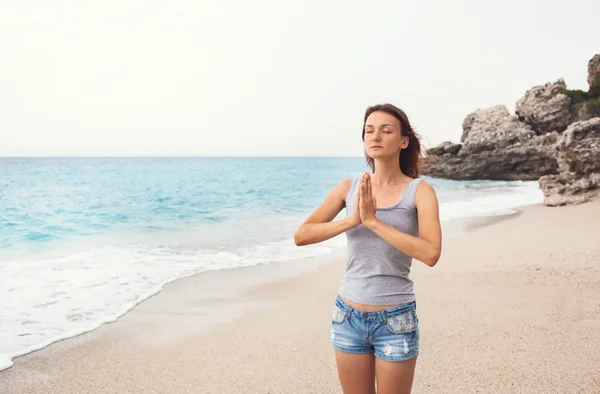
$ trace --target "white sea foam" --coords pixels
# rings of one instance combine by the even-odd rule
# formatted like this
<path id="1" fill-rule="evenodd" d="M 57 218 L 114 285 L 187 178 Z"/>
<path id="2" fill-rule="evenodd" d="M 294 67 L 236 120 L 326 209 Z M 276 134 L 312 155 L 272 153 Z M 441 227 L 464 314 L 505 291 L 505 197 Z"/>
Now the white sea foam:
<path id="1" fill-rule="evenodd" d="M 22 256 L 0 264 L 0 297 L 3 301 L 0 307 L 0 368 L 10 367 L 12 358 L 44 347 L 54 342 L 92 330 L 107 322 L 113 321 L 143 300 L 160 291 L 165 284 L 174 280 L 205 271 L 225 269 L 290 260 L 324 254 L 344 246 L 344 238 L 337 237 L 325 243 L 298 248 L 291 237 L 281 240 L 269 241 L 252 245 L 241 241 L 238 247 L 221 245 L 211 249 L 205 246 L 199 249 L 198 244 L 190 243 L 192 236 L 187 232 L 183 234 L 170 234 L 171 240 L 163 238 L 161 243 L 148 244 L 140 243 L 142 236 L 130 237 L 129 241 L 102 246 L 95 245 L 90 249 L 72 245 L 48 252 Z M 156 241 L 156 236 L 150 236 L 146 241 Z"/>
<path id="2" fill-rule="evenodd" d="M 440 220 L 447 221 L 454 219 L 478 216 L 488 216 L 508 214 L 516 212 L 518 208 L 543 202 L 543 195 L 536 182 L 509 182 L 505 183 L 496 182 L 492 183 L 486 183 L 472 184 L 471 188 L 467 187 L 457 191 L 451 199 L 440 198 Z"/>

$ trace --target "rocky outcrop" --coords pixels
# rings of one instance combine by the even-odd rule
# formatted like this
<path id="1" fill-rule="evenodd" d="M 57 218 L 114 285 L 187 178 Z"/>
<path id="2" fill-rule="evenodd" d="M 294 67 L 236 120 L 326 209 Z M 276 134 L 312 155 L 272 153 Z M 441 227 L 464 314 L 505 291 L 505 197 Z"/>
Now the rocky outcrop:
<path id="1" fill-rule="evenodd" d="M 588 63 L 588 76 L 587 81 L 591 88 L 599 79 L 600 75 L 600 54 L 596 54 Z"/>
<path id="2" fill-rule="evenodd" d="M 570 104 L 571 106 L 571 98 L 562 92 L 566 89 L 566 85 L 563 79 L 560 79 L 556 82 L 535 87 L 525 93 L 523 97 L 517 101 L 515 112 L 519 119 L 531 127 L 539 135 L 554 131 L 559 132 L 565 130 L 569 124 L 571 119 Z"/>
<path id="3" fill-rule="evenodd" d="M 594 173 L 600 173 L 600 118 L 595 118 L 587 121 L 583 121 L 572 124 L 560 137 L 555 144 L 555 149 L 560 172 L 570 172 L 582 175 L 588 175 Z"/>
<path id="4" fill-rule="evenodd" d="M 464 156 L 473 153 L 507 148 L 514 145 L 521 145 L 525 144 L 537 134 L 528 126 L 523 123 L 515 116 L 511 116 L 506 107 L 501 105 L 487 109 L 480 109 L 468 115 L 463 122 L 463 131 L 461 139 L 462 145 L 461 154 Z"/>
<path id="5" fill-rule="evenodd" d="M 516 103 L 515 115 L 511 115 L 506 107 L 499 106 L 478 110 L 466 116 L 463 122 L 463 131 L 460 145 L 447 141 L 434 148 L 427 150 L 422 173 L 433 177 L 460 180 L 488 179 L 493 180 L 540 180 L 540 186 L 544 193 L 546 205 L 557 205 L 579 203 L 600 194 L 600 130 L 600 55 L 596 55 L 588 64 L 588 75 L 589 91 L 568 90 L 563 79 L 532 88 Z"/>
<path id="6" fill-rule="evenodd" d="M 547 176 L 540 178 L 539 183 L 544 195 L 544 204 L 550 206 L 573 205 L 580 204 L 596 198 L 600 195 L 600 174 L 593 174 L 589 176 L 578 178 L 573 174 L 567 173 L 563 174 Z"/>
<path id="7" fill-rule="evenodd" d="M 539 181 L 540 187 L 544 194 L 544 204 L 552 206 L 570 204 L 579 204 L 600 195 L 600 117 L 574 123 L 560 136 L 554 147 L 555 156 L 559 166 L 559 174 L 541 177 Z"/>
<path id="8" fill-rule="evenodd" d="M 519 120 L 517 116 L 510 115 L 505 106 L 497 106 L 488 109 L 478 110 L 466 117 L 463 123 L 462 144 L 443 143 L 436 147 L 428 150 L 423 170 L 426 175 L 441 178 L 460 180 L 488 179 L 495 180 L 536 180 L 544 175 L 557 173 L 558 166 L 552 148 L 558 134 L 552 132 L 540 137 L 527 125 Z"/>
<path id="9" fill-rule="evenodd" d="M 461 144 L 456 144 L 449 141 L 447 141 L 442 143 L 436 147 L 429 150 L 430 154 L 437 156 L 441 156 L 446 154 L 455 155 L 459 152 L 462 146 Z"/>
<path id="10" fill-rule="evenodd" d="M 423 174 L 440 178 L 458 180 L 476 180 L 480 179 L 497 180 L 538 180 L 542 174 L 556 174 L 556 166 L 549 163 L 554 163 L 552 155 L 544 150 L 538 150 L 527 147 L 510 147 L 501 156 L 488 151 L 475 154 L 468 158 L 453 156 L 447 158 L 438 156 L 428 158 Z"/>
<path id="11" fill-rule="evenodd" d="M 600 113 L 591 106 L 589 101 L 581 100 L 573 100 L 570 107 L 571 119 L 570 123 L 574 123 L 578 121 L 588 120 L 596 117 L 600 116 Z"/>

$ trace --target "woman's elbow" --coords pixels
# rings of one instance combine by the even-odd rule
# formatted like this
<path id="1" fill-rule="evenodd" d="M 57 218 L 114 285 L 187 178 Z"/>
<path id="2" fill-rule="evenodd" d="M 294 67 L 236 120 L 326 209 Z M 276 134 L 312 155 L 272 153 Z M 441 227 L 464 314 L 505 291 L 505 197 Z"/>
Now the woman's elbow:
<path id="1" fill-rule="evenodd" d="M 423 263 L 430 267 L 434 267 L 437 263 L 438 262 L 441 255 L 441 250 L 439 249 L 432 249 L 428 255 L 423 259 Z"/>
<path id="2" fill-rule="evenodd" d="M 305 246 L 306 244 L 300 237 L 296 236 L 294 236 L 294 241 L 296 246 Z"/>
<path id="3" fill-rule="evenodd" d="M 307 238 L 303 237 L 302 230 L 301 228 L 298 228 L 294 234 L 294 241 L 296 246 L 303 246 L 307 245 L 306 239 Z"/>

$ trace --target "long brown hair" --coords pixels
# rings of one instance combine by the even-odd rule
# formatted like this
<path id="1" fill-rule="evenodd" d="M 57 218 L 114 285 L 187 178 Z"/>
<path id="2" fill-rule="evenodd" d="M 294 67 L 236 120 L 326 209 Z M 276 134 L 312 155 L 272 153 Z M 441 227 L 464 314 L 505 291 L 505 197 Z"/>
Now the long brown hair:
<path id="1" fill-rule="evenodd" d="M 365 126 L 367 118 L 374 112 L 379 111 L 387 113 L 399 120 L 401 128 L 401 135 L 409 137 L 409 143 L 407 147 L 400 152 L 399 165 L 402 173 L 410 177 L 415 178 L 419 177 L 420 173 L 421 150 L 420 137 L 413 129 L 405 112 L 393 105 L 387 103 L 385 104 L 380 104 L 368 107 L 365 114 L 362 130 L 362 140 L 365 141 Z M 374 173 L 375 171 L 375 163 L 373 158 L 369 157 L 365 149 L 365 156 L 368 164 Z"/>

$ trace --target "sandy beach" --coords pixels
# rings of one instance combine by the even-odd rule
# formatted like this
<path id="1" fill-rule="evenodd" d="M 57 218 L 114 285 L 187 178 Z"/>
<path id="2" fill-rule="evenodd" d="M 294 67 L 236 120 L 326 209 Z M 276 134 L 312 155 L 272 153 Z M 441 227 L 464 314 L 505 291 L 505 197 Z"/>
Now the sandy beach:
<path id="1" fill-rule="evenodd" d="M 344 268 L 345 250 L 325 257 L 200 274 L 168 284 L 162 292 L 137 306 L 123 317 L 92 332 L 54 344 L 42 350 L 16 359 L 13 367 L 0 373 L 0 393 L 340 393 L 330 339 L 330 324 L 333 302 Z M 421 345 L 413 393 L 600 393 L 600 201 L 577 206 L 551 208 L 540 205 L 526 208 L 520 214 L 484 225 L 480 221 L 473 221 L 469 232 L 458 238 L 445 238 L 441 261 L 432 269 L 415 260 L 412 270 L 421 329 Z"/>

